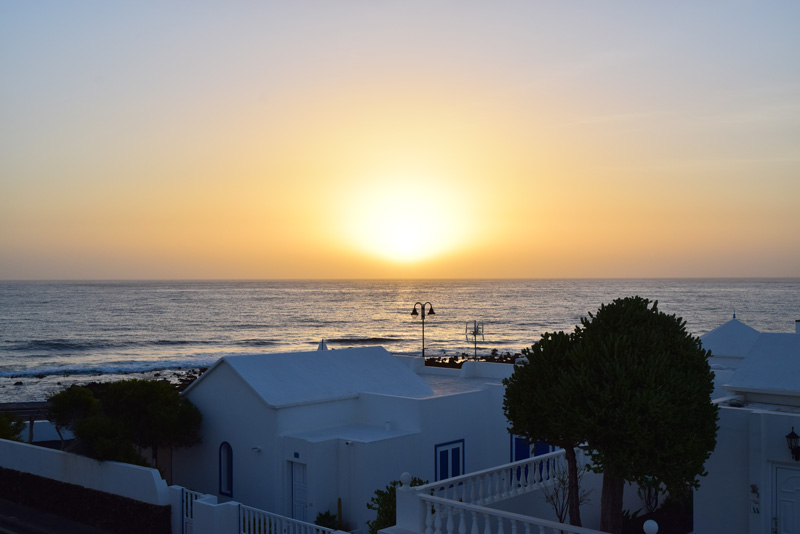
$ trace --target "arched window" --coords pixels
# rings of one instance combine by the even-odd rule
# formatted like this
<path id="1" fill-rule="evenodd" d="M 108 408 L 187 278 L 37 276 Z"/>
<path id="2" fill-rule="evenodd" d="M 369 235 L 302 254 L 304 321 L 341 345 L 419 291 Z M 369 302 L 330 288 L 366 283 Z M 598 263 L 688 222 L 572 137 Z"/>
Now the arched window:
<path id="1" fill-rule="evenodd" d="M 219 452 L 219 494 L 231 497 L 233 496 L 233 455 L 231 446 L 228 442 L 224 442 L 220 445 Z"/>

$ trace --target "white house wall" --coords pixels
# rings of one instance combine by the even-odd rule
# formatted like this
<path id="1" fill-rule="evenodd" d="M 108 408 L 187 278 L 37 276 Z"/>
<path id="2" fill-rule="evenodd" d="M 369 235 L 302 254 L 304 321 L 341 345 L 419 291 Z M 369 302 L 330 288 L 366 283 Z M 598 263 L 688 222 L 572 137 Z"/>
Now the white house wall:
<path id="1" fill-rule="evenodd" d="M 800 415 L 796 414 L 750 408 L 736 408 L 721 406 L 716 449 L 706 463 L 708 477 L 701 479 L 701 487 L 696 491 L 694 501 L 694 527 L 697 534 L 721 532 L 737 534 L 772 532 L 775 509 L 774 501 L 775 487 L 775 468 L 780 467 L 800 470 L 800 463 L 793 460 L 786 444 L 785 436 L 794 425 L 796 431 L 800 429 Z"/>
<path id="2" fill-rule="evenodd" d="M 318 513 L 336 512 L 337 499 L 342 498 L 343 516 L 350 528 L 364 531 L 366 520 L 375 518 L 375 513 L 365 507 L 377 489 L 383 489 L 390 481 L 399 479 L 402 472 L 407 471 L 427 481 L 435 481 L 435 446 L 439 444 L 464 439 L 465 472 L 488 468 L 508 461 L 510 441 L 501 407 L 502 388 L 495 386 L 488 389 L 448 396 L 417 399 L 364 394 L 359 398 L 356 423 L 381 428 L 389 421 L 386 438 L 367 441 L 336 439 L 318 441 L 289 436 L 284 439 L 283 463 L 289 478 L 289 461 L 306 464 L 309 484 L 307 519 L 313 520 Z M 290 514 L 290 504 L 286 503 L 280 513 Z M 398 430 L 412 433 L 392 436 Z M 288 490 L 290 482 L 287 477 L 284 487 Z"/>
<path id="3" fill-rule="evenodd" d="M 731 410 L 722 408 L 718 419 L 717 447 L 704 466 L 709 476 L 700 479 L 700 487 L 694 494 L 694 527 L 697 534 L 720 532 L 732 534 L 746 534 L 749 530 L 749 413 L 744 410 Z"/>
<path id="4" fill-rule="evenodd" d="M 419 477 L 434 479 L 434 445 L 464 438 L 465 471 L 469 472 L 479 470 L 506 463 L 510 460 L 510 439 L 507 429 L 508 423 L 502 411 L 503 386 L 488 386 L 485 390 L 429 399 L 422 410 L 422 420 L 427 450 L 420 451 L 426 461 L 424 472 Z"/>
<path id="5" fill-rule="evenodd" d="M 388 422 L 391 428 L 418 432 L 421 428 L 422 413 L 427 401 L 421 401 L 417 399 L 401 397 L 392 397 L 376 394 L 366 393 L 360 395 L 356 416 L 358 422 L 367 425 L 382 427 Z"/>
<path id="6" fill-rule="evenodd" d="M 292 481 L 292 462 L 304 465 L 307 479 L 305 520 L 314 521 L 318 513 L 337 512 L 337 499 L 342 498 L 343 516 L 351 528 L 365 531 L 365 521 L 376 516 L 366 506 L 376 490 L 399 478 L 404 470 L 427 481 L 436 481 L 435 452 L 438 445 L 463 439 L 465 473 L 509 462 L 510 439 L 502 409 L 503 387 L 496 383 L 496 372 L 510 373 L 511 366 L 496 364 L 488 386 L 473 378 L 471 387 L 484 388 L 466 392 L 455 382 L 453 392 L 420 398 L 364 393 L 329 401 L 278 407 L 269 407 L 226 362 L 212 368 L 186 395 L 203 413 L 203 445 L 175 452 L 175 483 L 220 497 L 220 502 L 230 499 L 287 516 L 293 516 Z M 230 443 L 233 451 L 233 495 L 229 497 L 219 495 L 219 447 L 222 442 Z M 444 370 L 443 376 L 457 376 L 460 371 Z M 476 369 L 468 369 L 474 377 Z"/>
<path id="7" fill-rule="evenodd" d="M 358 403 L 358 398 L 354 397 L 346 399 L 291 406 L 277 409 L 276 430 L 279 435 L 289 435 L 314 430 L 339 427 L 353 422 Z"/>
<path id="8" fill-rule="evenodd" d="M 276 475 L 273 471 L 280 452 L 276 438 L 276 417 L 275 410 L 268 408 L 240 379 L 227 365 L 220 365 L 204 381 L 201 387 L 192 389 L 187 396 L 196 405 L 203 415 L 203 443 L 188 449 L 177 449 L 174 454 L 173 474 L 175 483 L 197 491 L 219 496 L 219 446 L 224 442 L 231 444 L 233 456 L 233 493 L 231 497 L 220 496 L 220 501 L 231 499 L 262 507 L 273 506 L 281 489 L 275 481 Z"/>

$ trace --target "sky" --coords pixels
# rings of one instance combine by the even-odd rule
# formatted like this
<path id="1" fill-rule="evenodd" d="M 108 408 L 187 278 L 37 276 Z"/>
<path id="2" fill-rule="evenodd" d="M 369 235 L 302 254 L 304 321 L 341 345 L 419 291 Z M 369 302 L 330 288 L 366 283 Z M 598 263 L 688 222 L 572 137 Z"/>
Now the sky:
<path id="1" fill-rule="evenodd" d="M 0 279 L 582 278 L 663 277 L 787 277 L 800 275 L 800 1 L 696 1 L 692 2 L 321 0 L 202 2 L 5 0 L 0 11 Z"/>

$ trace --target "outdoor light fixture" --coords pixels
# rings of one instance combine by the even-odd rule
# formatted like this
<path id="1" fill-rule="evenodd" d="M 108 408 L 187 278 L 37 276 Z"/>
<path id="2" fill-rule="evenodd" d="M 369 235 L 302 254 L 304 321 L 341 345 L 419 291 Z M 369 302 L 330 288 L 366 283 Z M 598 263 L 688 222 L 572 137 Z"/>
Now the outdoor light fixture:
<path id="1" fill-rule="evenodd" d="M 800 461 L 800 447 L 797 442 L 800 440 L 800 436 L 795 432 L 793 426 L 790 433 L 786 435 L 787 445 L 792 454 L 793 459 L 796 461 Z"/>
<path id="2" fill-rule="evenodd" d="M 431 316 L 435 315 L 435 313 L 432 304 L 429 302 L 424 303 L 416 302 L 412 310 L 411 316 L 415 318 L 421 314 L 422 326 L 422 357 L 425 358 L 425 345 L 424 341 L 425 327 L 424 328 L 426 314 Z M 417 306 L 420 306 L 421 312 L 417 312 Z M 428 307 L 428 311 L 426 312 L 426 306 Z"/>

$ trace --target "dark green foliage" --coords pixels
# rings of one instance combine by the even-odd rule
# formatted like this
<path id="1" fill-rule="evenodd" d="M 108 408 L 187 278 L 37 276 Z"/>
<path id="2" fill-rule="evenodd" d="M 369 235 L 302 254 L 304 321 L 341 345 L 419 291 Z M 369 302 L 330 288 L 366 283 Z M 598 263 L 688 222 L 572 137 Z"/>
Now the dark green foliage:
<path id="1" fill-rule="evenodd" d="M 0 439 L 3 439 L 17 441 L 21 441 L 20 435 L 24 429 L 24 423 L 20 418 L 13 414 L 9 413 L 0 413 Z"/>
<path id="2" fill-rule="evenodd" d="M 375 520 L 365 522 L 369 528 L 370 534 L 376 534 L 380 530 L 392 526 L 396 524 L 396 489 L 401 483 L 396 480 L 391 482 L 387 485 L 385 490 L 377 489 L 374 495 L 366 505 L 368 509 L 377 511 L 377 516 Z M 413 477 L 409 486 L 419 486 L 429 483 L 417 477 Z"/>
<path id="3" fill-rule="evenodd" d="M 565 448 L 574 447 L 581 443 L 585 437 L 576 423 L 578 416 L 571 408 L 572 392 L 567 390 L 564 383 L 567 375 L 573 372 L 572 362 L 567 355 L 573 344 L 573 335 L 561 332 L 543 334 L 538 343 L 522 351 L 528 361 L 517 364 L 511 377 L 502 381 L 506 387 L 503 405 L 504 412 L 511 426 L 509 430 L 517 435 L 526 437 L 530 443 L 540 441 Z"/>
<path id="4" fill-rule="evenodd" d="M 604 473 L 602 503 L 601 530 L 619 533 L 622 521 L 622 492 L 625 481 L 652 487 L 663 485 L 671 495 L 679 496 L 698 486 L 705 462 L 715 447 L 718 407 L 710 402 L 714 379 L 708 363 L 709 353 L 702 348 L 699 339 L 689 334 L 682 319 L 659 311 L 656 303 L 637 296 L 612 301 L 584 320 L 571 336 L 561 333 L 547 334 L 526 353 L 530 363 L 519 365 L 508 381 L 504 408 L 515 433 L 557 445 L 559 439 L 586 442 L 593 470 Z"/>
<path id="5" fill-rule="evenodd" d="M 638 296 L 615 300 L 588 317 L 576 331 L 578 341 L 571 355 L 579 372 L 570 375 L 567 387 L 578 394 L 572 404 L 581 417 L 579 425 L 585 431 L 594 470 L 604 472 L 601 521 L 601 530 L 620 533 L 622 520 L 622 493 L 625 481 L 643 485 L 664 485 L 670 494 L 679 496 L 698 486 L 705 462 L 715 447 L 718 407 L 712 403 L 713 377 L 708 361 L 709 353 L 702 348 L 699 339 L 689 334 L 682 319 L 660 312 L 656 303 Z"/>
<path id="6" fill-rule="evenodd" d="M 644 486 L 663 484 L 671 495 L 678 496 L 699 485 L 698 477 L 704 476 L 703 466 L 716 444 L 718 406 L 712 404 L 713 376 L 708 361 L 709 352 L 702 348 L 699 339 L 689 334 L 682 319 L 658 311 L 657 304 L 639 296 L 616 300 L 583 319 L 574 356 L 582 371 L 571 380 L 573 390 L 581 391 L 582 414 L 594 467 L 605 471 L 609 469 L 625 480 Z"/>
<path id="7" fill-rule="evenodd" d="M 337 517 L 338 516 L 330 511 L 318 513 L 317 517 L 314 523 L 319 526 L 335 530 L 345 530 L 342 524 Z"/>
<path id="8" fill-rule="evenodd" d="M 567 377 L 575 373 L 573 362 L 569 355 L 575 344 L 575 335 L 562 332 L 543 334 L 540 340 L 530 348 L 522 351 L 527 360 L 517 364 L 511 377 L 502 381 L 506 387 L 503 405 L 504 412 L 511 426 L 509 430 L 513 433 L 527 438 L 530 443 L 539 441 L 565 449 L 568 467 L 567 476 L 567 507 L 571 525 L 580 526 L 580 496 L 577 463 L 573 449 L 586 439 L 580 421 L 581 415 L 575 412 L 572 404 L 574 393 L 566 383 Z"/>
<path id="9" fill-rule="evenodd" d="M 97 412 L 76 422 L 73 431 L 80 440 L 81 446 L 78 451 L 100 461 L 110 460 L 141 465 L 146 465 L 144 458 L 138 453 L 123 424 L 98 410 Z"/>
<path id="10" fill-rule="evenodd" d="M 91 390 L 85 387 L 77 386 L 74 385 L 50 397 L 48 411 L 48 419 L 55 425 L 58 430 L 66 429 L 74 432 L 74 426 L 76 422 L 85 418 L 97 410 L 98 404 Z"/>
<path id="11" fill-rule="evenodd" d="M 200 441 L 201 413 L 188 400 L 180 396 L 173 386 L 163 381 L 128 380 L 97 386 L 92 388 L 73 386 L 50 398 L 50 420 L 60 428 L 69 428 L 80 441 L 82 452 L 100 460 L 114 460 L 138 464 L 146 463 L 137 450 L 150 448 L 154 451 L 163 446 L 190 446 Z"/>
<path id="12" fill-rule="evenodd" d="M 200 441 L 200 431 L 201 414 L 188 400 L 180 396 L 172 385 L 165 381 L 127 380 L 110 384 L 99 396 L 104 412 L 110 417 L 122 424 L 130 441 L 141 447 L 153 447 L 169 445 L 181 447 L 194 445 Z"/>

